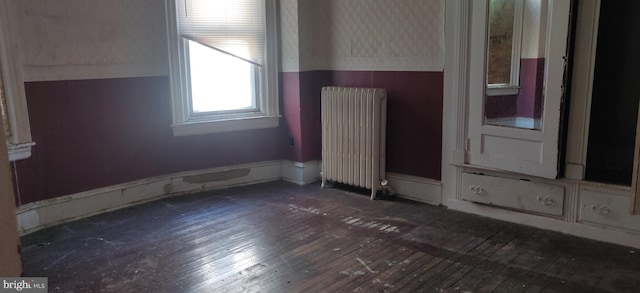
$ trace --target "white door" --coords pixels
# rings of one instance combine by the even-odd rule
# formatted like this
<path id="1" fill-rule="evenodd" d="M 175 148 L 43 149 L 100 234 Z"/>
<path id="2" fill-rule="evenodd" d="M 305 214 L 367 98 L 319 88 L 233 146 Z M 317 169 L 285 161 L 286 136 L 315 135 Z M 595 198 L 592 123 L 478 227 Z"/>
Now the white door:
<path id="1" fill-rule="evenodd" d="M 556 178 L 558 167 L 558 141 L 562 99 L 564 92 L 564 78 L 570 8 L 570 1 L 562 0 L 473 0 L 472 5 L 472 20 L 471 25 L 469 87 L 468 164 L 548 178 Z M 499 79 L 502 70 L 513 81 L 513 72 L 509 72 L 506 65 L 496 69 L 496 64 L 501 64 L 500 56 L 494 58 L 495 53 L 519 47 L 523 48 L 509 57 L 507 53 L 502 54 L 503 59 L 511 58 L 512 70 L 519 70 L 519 77 L 514 85 Z M 506 15 L 516 14 L 510 18 L 504 16 L 497 6 L 509 2 L 520 1 L 521 9 Z M 517 30 L 519 22 L 523 31 L 512 33 L 498 31 L 502 25 L 494 19 L 507 19 L 506 24 L 513 19 Z M 536 9 L 540 15 L 535 16 Z M 498 47 L 502 45 L 508 49 Z"/>

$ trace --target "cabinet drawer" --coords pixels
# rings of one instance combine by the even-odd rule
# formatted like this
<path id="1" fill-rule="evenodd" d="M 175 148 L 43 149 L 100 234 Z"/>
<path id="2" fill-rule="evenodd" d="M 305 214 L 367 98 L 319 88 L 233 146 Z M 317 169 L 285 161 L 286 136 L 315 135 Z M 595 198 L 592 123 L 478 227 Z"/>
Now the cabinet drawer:
<path id="1" fill-rule="evenodd" d="M 636 231 L 640 231 L 640 215 L 631 215 L 630 210 L 630 200 L 628 196 L 624 195 L 604 192 L 595 190 L 583 189 L 580 193 L 580 211 L 579 218 L 581 222 L 589 222 Z"/>
<path id="2" fill-rule="evenodd" d="M 463 192 L 463 199 L 469 201 L 533 212 L 551 215 L 560 216 L 563 214 L 564 195 L 564 187 L 541 183 L 473 174 L 463 174 L 464 191 Z"/>

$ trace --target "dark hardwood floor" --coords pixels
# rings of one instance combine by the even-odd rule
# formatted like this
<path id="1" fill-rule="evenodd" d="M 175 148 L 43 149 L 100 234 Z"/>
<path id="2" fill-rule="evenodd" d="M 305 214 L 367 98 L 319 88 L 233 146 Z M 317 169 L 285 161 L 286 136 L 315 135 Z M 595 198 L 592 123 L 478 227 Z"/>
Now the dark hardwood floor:
<path id="1" fill-rule="evenodd" d="M 318 183 L 302 187 L 282 182 L 269 183 L 164 199 L 42 230 L 22 238 L 25 276 L 47 276 L 51 292 L 411 292 L 640 292 L 640 253 L 631 248 L 597 242 L 524 226 L 507 223 L 399 199 L 371 201 L 366 192 L 354 192 L 343 189 L 321 189 Z"/>

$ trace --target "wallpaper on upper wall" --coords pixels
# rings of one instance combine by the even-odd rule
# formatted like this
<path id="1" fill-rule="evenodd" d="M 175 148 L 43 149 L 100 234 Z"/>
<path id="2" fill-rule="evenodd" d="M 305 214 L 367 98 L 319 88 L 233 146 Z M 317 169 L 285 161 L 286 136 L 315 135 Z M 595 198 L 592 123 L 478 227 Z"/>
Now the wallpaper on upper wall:
<path id="1" fill-rule="evenodd" d="M 281 34 L 295 34 L 296 30 L 295 26 L 297 17 L 297 38 L 289 36 L 283 37 L 282 47 L 283 71 L 328 70 L 394 70 L 417 71 L 443 71 L 444 53 L 444 0 L 431 1 L 413 0 L 402 1 L 384 0 L 328 0 L 324 1 L 310 0 L 286 0 L 281 3 Z M 299 53 L 288 47 L 298 45 Z M 295 65 L 294 59 L 299 59 L 299 63 Z M 297 7 L 289 2 L 297 2 Z"/>
<path id="2" fill-rule="evenodd" d="M 18 38 L 18 50 L 21 54 L 20 59 L 24 66 L 23 71 L 25 81 L 100 78 L 134 76 L 165 75 L 168 73 L 165 11 L 164 0 L 109 1 L 97 0 L 61 0 L 51 1 L 31 0 L 11 1 L 11 22 L 17 36 L 29 36 Z"/>
<path id="3" fill-rule="evenodd" d="M 298 0 L 279 0 L 279 18 L 280 28 L 279 33 L 280 39 L 281 61 L 281 65 L 280 72 L 284 69 L 288 69 L 288 71 L 297 71 L 299 68 L 299 43 L 298 6 Z"/>
<path id="4" fill-rule="evenodd" d="M 526 0 L 524 3 L 523 28 L 522 35 L 522 49 L 521 58 L 544 58 L 546 50 L 546 38 L 548 2 L 547 0 Z"/>

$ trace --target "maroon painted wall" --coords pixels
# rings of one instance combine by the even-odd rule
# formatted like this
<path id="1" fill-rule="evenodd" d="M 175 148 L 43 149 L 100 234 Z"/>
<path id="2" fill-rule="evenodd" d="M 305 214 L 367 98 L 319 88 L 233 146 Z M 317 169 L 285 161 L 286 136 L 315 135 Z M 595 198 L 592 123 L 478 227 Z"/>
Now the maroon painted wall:
<path id="1" fill-rule="evenodd" d="M 505 96 L 490 96 L 486 97 L 485 112 L 485 117 L 490 118 L 513 117 L 539 118 L 542 116 L 543 102 L 543 94 L 544 68 L 545 58 L 522 58 L 520 65 L 520 89 L 517 95 Z"/>
<path id="2" fill-rule="evenodd" d="M 303 162 L 321 159 L 320 93 L 323 86 L 331 85 L 344 86 L 381 87 L 388 90 L 387 171 L 440 180 L 442 124 L 443 72 L 327 71 L 281 73 L 282 123 L 278 128 L 178 137 L 173 136 L 171 128 L 171 105 L 168 77 L 150 77 L 94 80 L 31 82 L 25 85 L 33 138 L 38 144 L 32 149 L 32 158 L 16 162 L 14 170 L 17 195 L 21 204 L 170 173 L 260 161 L 286 159 Z M 289 137 L 293 138 L 294 145 L 289 145 Z"/>
<path id="3" fill-rule="evenodd" d="M 284 72 L 279 74 L 279 87 L 283 102 L 281 106 L 283 118 L 288 131 L 290 142 L 288 150 L 288 159 L 300 162 L 304 162 L 302 159 L 302 152 L 301 141 L 302 133 L 300 121 L 301 121 L 300 92 L 300 82 L 299 73 L 295 72 Z"/>
<path id="4" fill-rule="evenodd" d="M 333 85 L 337 86 L 376 87 L 386 88 L 388 93 L 387 164 L 387 171 L 441 180 L 441 176 L 443 76 L 443 72 L 377 71 L 335 71 L 319 70 L 316 71 L 282 73 L 284 88 L 296 88 L 297 90 L 286 91 L 283 95 L 287 124 L 300 125 L 300 132 L 295 131 L 297 144 L 290 153 L 290 159 L 303 162 L 321 159 L 320 95 L 322 86 Z M 293 82 L 296 86 L 286 85 Z M 290 109 L 287 105 L 293 105 Z"/>
<path id="5" fill-rule="evenodd" d="M 546 59 L 542 58 L 528 58 L 524 59 L 521 59 L 520 72 L 521 89 L 517 97 L 517 108 L 516 113 L 518 117 L 537 118 L 542 117 L 543 99 L 544 63 Z"/>
<path id="6" fill-rule="evenodd" d="M 321 130 L 320 101 L 321 87 L 331 85 L 332 71 L 306 71 L 304 72 L 285 72 L 280 75 L 281 90 L 284 110 L 283 113 L 291 138 L 293 138 L 294 145 L 289 147 L 289 155 L 288 159 L 299 162 L 306 162 L 321 159 L 321 147 L 322 143 Z"/>
<path id="7" fill-rule="evenodd" d="M 260 161 L 284 159 L 287 155 L 287 129 L 284 123 L 278 128 L 221 133 L 181 137 L 174 137 L 170 126 L 172 121 L 169 79 L 165 77 L 155 77 L 70 81 L 32 82 L 25 84 L 32 135 L 37 144 L 33 149 L 31 158 L 17 162 L 14 171 L 17 176 L 17 186 L 22 204 L 169 173 Z"/>
<path id="8" fill-rule="evenodd" d="M 495 118 L 512 117 L 516 116 L 517 108 L 517 100 L 516 95 L 509 95 L 505 96 L 486 96 L 485 105 L 485 118 Z"/>

